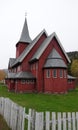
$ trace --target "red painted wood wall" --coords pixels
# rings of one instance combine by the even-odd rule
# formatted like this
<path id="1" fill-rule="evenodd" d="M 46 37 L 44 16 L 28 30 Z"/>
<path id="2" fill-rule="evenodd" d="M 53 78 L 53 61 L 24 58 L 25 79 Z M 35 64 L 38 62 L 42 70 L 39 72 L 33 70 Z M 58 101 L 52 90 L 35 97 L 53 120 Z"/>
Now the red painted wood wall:
<path id="1" fill-rule="evenodd" d="M 67 92 L 67 79 L 68 78 L 64 77 L 64 71 L 62 68 L 63 72 L 63 77 L 60 77 L 60 68 L 55 70 L 57 71 L 57 76 L 55 77 L 53 77 L 53 69 L 49 69 L 50 71 L 50 77 L 47 78 L 47 74 L 46 76 L 47 72 L 47 69 L 44 70 L 44 92 L 49 93 L 63 93 Z"/>
<path id="2" fill-rule="evenodd" d="M 17 83 L 15 83 L 15 91 L 18 92 L 34 92 L 35 88 L 35 83 L 28 83 L 30 84 L 26 83 L 21 83 L 21 80 L 17 80 Z"/>
<path id="3" fill-rule="evenodd" d="M 16 58 L 20 56 L 20 55 L 24 50 L 27 46 L 28 44 L 29 43 L 20 42 L 16 44 Z"/>

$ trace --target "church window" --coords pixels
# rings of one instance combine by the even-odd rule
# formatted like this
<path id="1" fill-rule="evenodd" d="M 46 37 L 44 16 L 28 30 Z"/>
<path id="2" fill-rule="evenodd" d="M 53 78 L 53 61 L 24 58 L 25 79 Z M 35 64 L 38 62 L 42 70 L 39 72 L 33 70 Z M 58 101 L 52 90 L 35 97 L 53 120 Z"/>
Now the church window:
<path id="1" fill-rule="evenodd" d="M 56 78 L 57 76 L 57 70 L 55 68 L 53 71 L 53 78 Z"/>
<path id="2" fill-rule="evenodd" d="M 63 71 L 64 70 L 60 69 L 60 78 L 63 78 Z"/>
<path id="3" fill-rule="evenodd" d="M 25 80 L 21 80 L 21 83 L 24 84 L 27 82 Z"/>
<path id="4" fill-rule="evenodd" d="M 50 78 L 50 72 L 49 68 L 46 72 L 47 79 L 48 78 Z"/>

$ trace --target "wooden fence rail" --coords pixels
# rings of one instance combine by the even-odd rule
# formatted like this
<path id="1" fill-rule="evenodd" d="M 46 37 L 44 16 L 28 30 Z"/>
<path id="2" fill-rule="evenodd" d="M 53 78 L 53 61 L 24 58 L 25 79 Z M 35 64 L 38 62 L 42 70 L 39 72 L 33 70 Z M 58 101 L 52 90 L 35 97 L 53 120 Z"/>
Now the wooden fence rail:
<path id="1" fill-rule="evenodd" d="M 54 112 L 36 112 L 35 110 L 29 109 L 28 115 L 25 111 L 25 108 L 22 107 L 11 101 L 10 99 L 1 97 L 0 100 L 0 113 L 5 119 L 9 127 L 13 130 L 25 130 L 24 126 L 27 125 L 26 130 L 78 130 L 78 112 L 56 112 L 58 113 Z M 25 119 L 28 123 L 29 124 L 25 124 Z"/>

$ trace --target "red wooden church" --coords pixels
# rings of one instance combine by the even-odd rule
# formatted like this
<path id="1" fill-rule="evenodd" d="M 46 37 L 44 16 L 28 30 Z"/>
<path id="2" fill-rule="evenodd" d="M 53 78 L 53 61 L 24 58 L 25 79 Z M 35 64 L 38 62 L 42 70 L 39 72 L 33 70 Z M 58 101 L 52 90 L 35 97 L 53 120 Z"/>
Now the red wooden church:
<path id="1" fill-rule="evenodd" d="M 27 23 L 27 21 L 26 18 L 24 24 L 20 39 L 16 45 L 16 58 L 10 58 L 9 61 L 8 69 L 9 71 L 7 79 L 6 77 L 7 81 L 8 89 L 17 92 L 35 92 L 54 93 L 64 93 L 68 91 L 69 89 L 73 89 L 75 86 L 75 78 L 68 75 L 67 68 L 67 66 L 70 61 L 70 60 L 65 51 L 60 41 L 55 32 L 48 36 L 47 32 L 44 30 L 41 31 L 34 39 L 35 40 L 31 40 L 31 37 L 30 39 Z"/>

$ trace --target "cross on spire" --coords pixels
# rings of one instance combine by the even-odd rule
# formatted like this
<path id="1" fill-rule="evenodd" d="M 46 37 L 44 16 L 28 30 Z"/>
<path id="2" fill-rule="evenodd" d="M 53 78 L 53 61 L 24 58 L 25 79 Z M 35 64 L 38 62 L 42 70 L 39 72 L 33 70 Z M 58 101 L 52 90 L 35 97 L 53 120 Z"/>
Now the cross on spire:
<path id="1" fill-rule="evenodd" d="M 25 19 L 27 16 L 27 12 L 25 12 Z"/>

